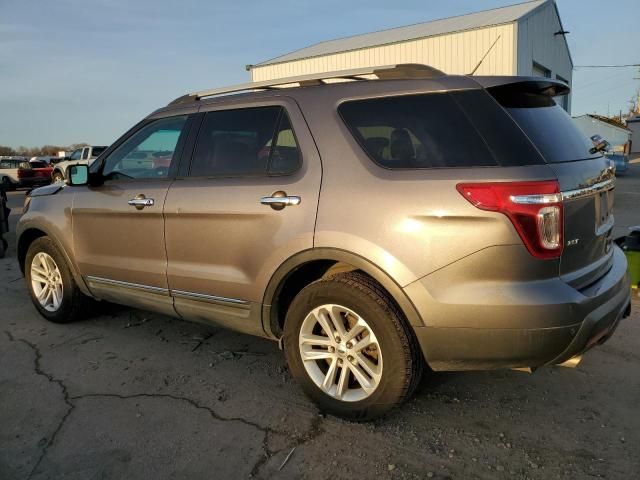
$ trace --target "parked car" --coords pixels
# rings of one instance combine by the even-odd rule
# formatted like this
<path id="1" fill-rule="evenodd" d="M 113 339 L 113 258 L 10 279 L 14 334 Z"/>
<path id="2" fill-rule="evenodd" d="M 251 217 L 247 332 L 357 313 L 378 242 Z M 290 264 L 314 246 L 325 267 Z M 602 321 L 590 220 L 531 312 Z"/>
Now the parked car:
<path id="1" fill-rule="evenodd" d="M 611 149 L 610 143 L 599 135 L 594 135 L 590 137 L 593 145 L 592 151 L 597 152 L 602 152 L 604 156 L 608 159 L 613 166 L 615 170 L 616 175 L 623 175 L 629 169 L 629 155 L 623 152 L 617 152 Z"/>
<path id="2" fill-rule="evenodd" d="M 604 153 L 605 157 L 609 159 L 615 167 L 615 171 L 616 175 L 624 175 L 628 171 L 629 167 L 629 155 L 620 152 L 608 151 Z"/>
<path id="3" fill-rule="evenodd" d="M 0 159 L 0 184 L 5 191 L 13 190 L 19 185 L 18 172 L 19 165 L 27 160 L 22 157 L 4 157 Z"/>
<path id="4" fill-rule="evenodd" d="M 103 152 L 106 150 L 107 146 L 87 146 L 75 150 L 67 157 L 63 160 L 54 162 L 54 166 L 52 176 L 52 182 L 64 182 L 67 169 L 70 165 L 82 164 L 91 165 L 96 158 Z"/>
<path id="5" fill-rule="evenodd" d="M 71 165 L 67 186 L 56 184 L 31 192 L 18 225 L 18 256 L 35 308 L 50 322 L 70 322 L 83 316 L 88 299 L 106 300 L 202 322 L 208 322 L 279 341 L 293 376 L 323 411 L 350 418 L 366 419 L 380 415 L 413 393 L 425 365 L 438 371 L 526 368 L 576 362 L 586 350 L 609 339 L 621 319 L 630 314 L 630 289 L 624 253 L 611 241 L 615 177 L 605 158 L 592 147 L 552 97 L 569 93 L 566 84 L 548 78 L 449 76 L 428 67 L 402 66 L 335 73 L 353 81 L 325 83 L 321 74 L 192 93 L 157 110 L 125 134 L 91 165 Z"/>
<path id="6" fill-rule="evenodd" d="M 36 187 L 51 184 L 51 176 L 53 169 L 48 163 L 40 160 L 32 160 L 28 162 L 22 162 L 18 168 L 17 175 L 19 182 L 19 186 L 24 187 Z"/>
<path id="7" fill-rule="evenodd" d="M 6 191 L 12 190 L 18 188 L 41 186 L 50 183 L 50 177 L 52 170 L 45 162 L 37 161 L 28 161 L 22 157 L 15 157 L 13 158 L 6 158 L 0 159 L 0 183 Z"/>

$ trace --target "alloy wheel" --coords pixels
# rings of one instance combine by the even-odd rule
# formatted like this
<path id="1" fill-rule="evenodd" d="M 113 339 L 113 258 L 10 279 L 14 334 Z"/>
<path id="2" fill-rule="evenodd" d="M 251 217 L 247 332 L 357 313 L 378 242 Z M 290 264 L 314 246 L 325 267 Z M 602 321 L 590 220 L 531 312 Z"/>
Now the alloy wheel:
<path id="1" fill-rule="evenodd" d="M 315 308 L 308 314 L 302 324 L 299 335 L 299 347 L 300 355 L 307 373 L 314 383 L 328 395 L 342 401 L 353 402 L 362 400 L 370 396 L 379 385 L 383 369 L 382 351 L 374 332 L 366 321 L 351 309 L 335 304 L 327 304 Z"/>
<path id="2" fill-rule="evenodd" d="M 63 283 L 61 274 L 59 269 L 53 258 L 45 252 L 39 252 L 33 258 L 30 269 L 32 290 L 35 296 L 40 305 L 46 310 L 50 312 L 54 312 L 58 310 L 62 304 L 63 294 Z"/>

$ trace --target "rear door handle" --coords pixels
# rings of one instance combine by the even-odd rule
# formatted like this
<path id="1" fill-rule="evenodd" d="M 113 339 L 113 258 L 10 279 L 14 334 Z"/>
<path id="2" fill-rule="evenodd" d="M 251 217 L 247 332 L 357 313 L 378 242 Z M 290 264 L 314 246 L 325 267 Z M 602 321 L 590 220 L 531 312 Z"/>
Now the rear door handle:
<path id="1" fill-rule="evenodd" d="M 281 210 L 288 206 L 293 206 L 301 204 L 301 198 L 298 196 L 288 196 L 285 192 L 281 191 L 277 191 L 270 196 L 266 196 L 261 198 L 260 203 L 264 205 L 268 205 L 275 210 Z"/>
<path id="2" fill-rule="evenodd" d="M 146 207 L 154 205 L 154 198 L 146 198 L 144 194 L 139 194 L 134 198 L 128 201 L 128 204 L 135 207 L 136 209 L 141 210 Z"/>

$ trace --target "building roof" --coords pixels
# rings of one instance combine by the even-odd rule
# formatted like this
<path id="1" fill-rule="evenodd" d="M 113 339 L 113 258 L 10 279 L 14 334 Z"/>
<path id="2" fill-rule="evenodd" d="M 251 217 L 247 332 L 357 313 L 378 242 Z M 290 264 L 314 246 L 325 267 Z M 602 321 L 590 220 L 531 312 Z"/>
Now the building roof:
<path id="1" fill-rule="evenodd" d="M 586 114 L 581 116 L 576 117 L 574 118 L 588 117 L 602 122 L 621 129 L 629 131 L 631 130 L 624 125 L 624 124 L 617 120 L 613 118 L 603 116 L 595 114 Z"/>
<path id="2" fill-rule="evenodd" d="M 260 63 L 254 66 L 263 66 L 342 52 L 349 51 L 429 37 L 492 26 L 512 23 L 526 16 L 544 4 L 554 0 L 532 0 L 524 3 L 426 22 L 338 39 L 321 42 L 310 46 Z"/>

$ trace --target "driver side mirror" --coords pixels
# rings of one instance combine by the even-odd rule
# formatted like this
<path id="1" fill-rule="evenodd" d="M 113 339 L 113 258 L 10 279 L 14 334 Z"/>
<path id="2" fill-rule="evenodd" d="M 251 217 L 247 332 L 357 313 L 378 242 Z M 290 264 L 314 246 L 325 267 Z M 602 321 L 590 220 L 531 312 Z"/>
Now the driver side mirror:
<path id="1" fill-rule="evenodd" d="M 71 186 L 79 186 L 88 185 L 89 175 L 88 165 L 79 164 L 77 165 L 73 165 L 68 167 L 66 176 L 67 180 L 67 184 Z"/>

